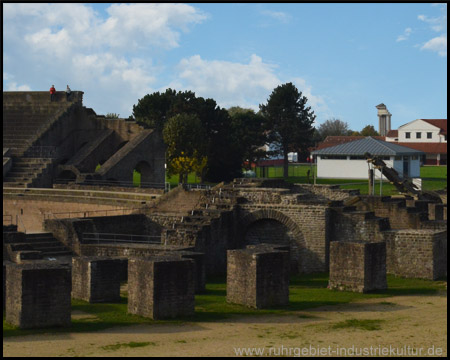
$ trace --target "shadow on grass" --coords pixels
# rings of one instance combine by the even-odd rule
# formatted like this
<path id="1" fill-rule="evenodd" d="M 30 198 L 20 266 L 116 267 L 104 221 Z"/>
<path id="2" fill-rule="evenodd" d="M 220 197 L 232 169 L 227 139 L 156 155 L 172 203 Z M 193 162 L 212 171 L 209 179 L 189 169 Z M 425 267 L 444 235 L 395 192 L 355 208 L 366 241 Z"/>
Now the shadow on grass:
<path id="1" fill-rule="evenodd" d="M 64 333 L 72 333 L 100 331 L 119 326 L 169 324 L 224 321 L 232 319 L 232 321 L 246 321 L 242 316 L 275 315 L 291 315 L 298 311 L 327 306 L 340 305 L 372 298 L 383 298 L 395 296 L 435 295 L 446 290 L 446 278 L 441 281 L 435 281 L 416 279 L 406 279 L 388 275 L 388 289 L 365 294 L 349 292 L 343 292 L 327 289 L 329 277 L 327 273 L 298 275 L 291 277 L 290 284 L 289 305 L 267 309 L 258 310 L 235 304 L 226 303 L 226 277 L 208 279 L 205 293 L 195 296 L 195 314 L 191 316 L 178 318 L 174 320 L 153 320 L 128 313 L 127 304 L 127 297 L 125 293 L 118 303 L 103 303 L 91 304 L 78 300 L 72 300 L 72 311 L 79 311 L 92 316 L 85 319 L 73 319 L 71 328 L 56 328 L 21 330 L 5 323 L 5 315 L 3 325 L 3 337 L 37 334 Z"/>

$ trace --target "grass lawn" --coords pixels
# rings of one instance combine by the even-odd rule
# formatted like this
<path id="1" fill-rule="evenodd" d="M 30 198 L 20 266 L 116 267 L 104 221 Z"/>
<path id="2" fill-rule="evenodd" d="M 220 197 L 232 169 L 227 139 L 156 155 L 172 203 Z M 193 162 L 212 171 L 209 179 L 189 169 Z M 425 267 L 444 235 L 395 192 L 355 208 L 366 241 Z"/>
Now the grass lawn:
<path id="1" fill-rule="evenodd" d="M 423 190 L 437 190 L 445 188 L 447 185 L 447 166 L 423 166 L 421 169 L 421 177 L 423 181 Z M 316 170 L 315 166 L 305 165 L 297 165 L 291 164 L 289 168 L 289 177 L 287 181 L 294 183 L 312 183 L 313 179 L 312 175 Z M 342 189 L 359 189 L 361 194 L 368 194 L 368 185 L 367 180 L 325 179 L 317 179 L 317 184 L 340 184 Z M 275 178 L 281 178 L 283 173 L 283 167 L 268 167 L 266 170 L 266 177 Z M 382 195 L 393 195 L 398 194 L 398 192 L 394 185 L 385 181 L 382 185 Z M 375 190 L 375 194 L 380 195 L 380 185 L 377 180 Z M 263 174 L 259 167 L 256 171 L 257 177 Z M 309 182 L 307 175 L 308 169 L 310 172 Z"/>
<path id="2" fill-rule="evenodd" d="M 122 292 L 121 303 L 91 304 L 78 300 L 72 300 L 72 310 L 92 315 L 91 318 L 73 320 L 71 328 L 60 328 L 20 330 L 6 323 L 3 315 L 3 337 L 26 335 L 32 334 L 70 332 L 88 332 L 102 330 L 116 326 L 123 326 L 139 324 L 158 324 L 213 321 L 226 319 L 235 316 L 249 315 L 256 316 L 269 314 L 303 316 L 299 311 L 326 305 L 343 304 L 371 298 L 387 298 L 400 295 L 432 295 L 445 288 L 445 282 L 413 279 L 405 279 L 392 276 L 388 276 L 388 290 L 367 294 L 348 292 L 343 292 L 327 289 L 328 279 L 327 273 L 309 275 L 293 276 L 290 281 L 290 302 L 288 306 L 271 309 L 257 310 L 234 304 L 227 304 L 226 299 L 226 279 L 217 279 L 207 282 L 206 294 L 196 295 L 194 316 L 175 320 L 162 320 L 156 321 L 127 313 L 127 294 Z"/>

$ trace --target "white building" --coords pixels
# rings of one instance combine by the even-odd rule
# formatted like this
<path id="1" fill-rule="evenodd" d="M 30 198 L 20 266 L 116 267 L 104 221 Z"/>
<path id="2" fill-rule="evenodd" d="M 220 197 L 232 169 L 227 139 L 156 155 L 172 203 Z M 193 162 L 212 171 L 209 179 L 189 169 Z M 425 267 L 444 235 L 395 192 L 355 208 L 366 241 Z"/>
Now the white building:
<path id="1" fill-rule="evenodd" d="M 323 178 L 346 179 L 368 179 L 369 165 L 364 154 L 369 153 L 373 155 L 381 157 L 387 166 L 394 168 L 400 175 L 412 178 L 416 178 L 420 177 L 420 157 L 425 154 L 421 151 L 415 150 L 410 148 L 387 142 L 370 137 L 367 137 L 362 139 L 345 143 L 340 145 L 329 147 L 314 151 L 312 153 L 316 160 L 317 166 L 317 178 Z M 376 170 L 375 177 L 379 179 L 381 175 L 380 171 Z"/>
<path id="2" fill-rule="evenodd" d="M 412 148 L 417 150 L 422 151 L 426 154 L 422 160 L 423 163 L 429 165 L 445 165 L 447 162 L 447 119 L 418 119 L 401 126 L 396 130 L 390 130 L 386 135 L 386 141 L 390 142 L 394 142 L 400 145 Z"/>

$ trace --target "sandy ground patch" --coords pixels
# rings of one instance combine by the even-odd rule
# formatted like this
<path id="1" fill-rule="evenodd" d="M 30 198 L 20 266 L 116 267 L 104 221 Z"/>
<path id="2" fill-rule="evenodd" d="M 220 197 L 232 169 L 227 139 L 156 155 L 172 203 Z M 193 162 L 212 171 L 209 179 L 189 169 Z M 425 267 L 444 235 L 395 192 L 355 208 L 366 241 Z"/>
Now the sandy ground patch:
<path id="1" fill-rule="evenodd" d="M 247 355 L 258 355 L 255 351 L 263 352 L 261 356 L 280 355 L 316 355 L 319 350 L 326 356 L 352 355 L 352 350 L 356 354 L 380 356 L 382 351 L 388 351 L 385 356 L 402 355 L 433 355 L 447 356 L 447 292 L 442 292 L 435 296 L 400 296 L 382 299 L 372 299 L 344 305 L 322 307 L 284 316 L 272 315 L 236 317 L 223 321 L 175 324 L 141 325 L 112 328 L 101 332 L 34 335 L 8 338 L 3 338 L 3 356 L 105 356 L 109 357 L 122 356 L 237 356 L 236 349 L 257 349 Z M 351 319 L 368 320 L 379 320 L 379 330 L 366 330 L 355 328 L 333 328 L 334 324 Z M 139 347 L 129 347 L 131 342 L 138 343 Z M 85 316 L 79 312 L 73 316 Z"/>

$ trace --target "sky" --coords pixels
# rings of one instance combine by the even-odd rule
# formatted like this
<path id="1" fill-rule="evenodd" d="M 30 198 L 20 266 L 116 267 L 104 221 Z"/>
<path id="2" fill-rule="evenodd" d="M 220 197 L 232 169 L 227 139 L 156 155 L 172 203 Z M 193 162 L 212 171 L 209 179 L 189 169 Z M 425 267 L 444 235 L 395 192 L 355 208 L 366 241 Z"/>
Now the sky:
<path id="1" fill-rule="evenodd" d="M 99 114 L 115 113 L 125 118 L 131 115 L 133 106 L 147 94 L 171 88 L 180 91 L 191 90 L 198 96 L 214 99 L 220 107 L 238 106 L 258 110 L 277 86 L 291 82 L 307 97 L 309 105 L 316 115 L 315 127 L 333 117 L 347 122 L 352 130 L 360 130 L 367 125 L 373 125 L 378 130 L 377 104 L 384 103 L 392 115 L 392 129 L 419 118 L 447 118 L 447 5 L 443 3 L 354 4 L 350 3 L 194 3 L 190 4 L 158 3 L 2 3 L 3 23 L 3 91 L 47 91 L 53 83 L 60 92 L 70 85 L 71 89 L 84 91 L 83 104 Z"/>

